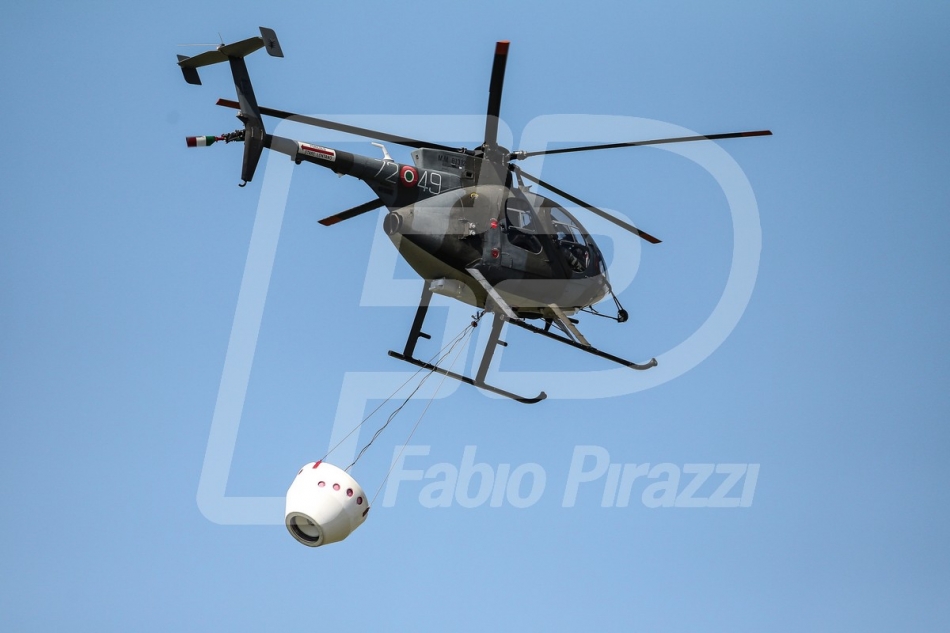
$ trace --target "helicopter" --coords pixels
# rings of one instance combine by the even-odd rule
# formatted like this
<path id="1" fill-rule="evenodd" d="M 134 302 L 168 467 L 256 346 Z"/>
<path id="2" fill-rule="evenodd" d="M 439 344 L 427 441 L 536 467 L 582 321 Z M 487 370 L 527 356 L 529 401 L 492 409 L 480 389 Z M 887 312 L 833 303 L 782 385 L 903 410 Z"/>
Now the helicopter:
<path id="1" fill-rule="evenodd" d="M 531 151 L 510 150 L 498 144 L 499 119 L 509 41 L 496 42 L 491 73 L 483 143 L 475 148 L 458 148 L 285 111 L 258 106 L 244 57 L 262 48 L 272 57 L 284 57 L 275 31 L 260 26 L 260 35 L 189 57 L 178 54 L 178 64 L 187 83 L 201 85 L 198 68 L 228 61 L 238 101 L 219 99 L 217 105 L 237 110 L 243 128 L 222 135 L 187 137 L 188 147 L 210 146 L 217 141 L 245 143 L 240 187 L 251 181 L 264 149 L 287 155 L 298 165 L 305 162 L 327 168 L 339 175 L 355 177 L 367 184 L 375 196 L 369 201 L 318 221 L 327 227 L 383 207 L 388 210 L 382 226 L 400 254 L 424 281 L 420 300 L 403 352 L 389 351 L 389 356 L 523 403 L 536 403 L 546 398 L 545 391 L 533 397 L 525 397 L 484 382 L 497 345 L 508 346 L 500 337 L 505 322 L 638 371 L 657 366 L 656 358 L 640 364 L 595 348 L 578 329 L 577 312 L 587 312 L 624 322 L 629 318 L 610 286 L 604 255 L 581 222 L 558 201 L 530 190 L 534 185 L 622 228 L 654 245 L 660 239 L 523 170 L 517 163 L 529 157 L 629 147 L 771 135 L 769 130 L 668 138 Z M 491 331 L 478 368 L 472 378 L 414 357 L 419 338 L 430 339 L 423 327 L 433 293 L 451 297 L 478 308 L 473 327 L 483 315 L 492 314 Z M 383 158 L 374 158 L 267 133 L 262 118 L 266 116 L 375 139 Z M 413 164 L 402 164 L 391 158 L 383 142 L 410 147 Z M 609 295 L 617 306 L 617 317 L 610 317 L 592 308 Z"/>

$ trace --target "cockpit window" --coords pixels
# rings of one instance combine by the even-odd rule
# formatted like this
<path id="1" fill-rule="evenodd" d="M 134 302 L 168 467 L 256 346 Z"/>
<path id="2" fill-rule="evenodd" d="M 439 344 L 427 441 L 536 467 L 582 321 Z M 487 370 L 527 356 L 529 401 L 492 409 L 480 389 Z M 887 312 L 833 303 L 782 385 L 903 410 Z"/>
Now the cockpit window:
<path id="1" fill-rule="evenodd" d="M 509 226 L 517 229 L 521 229 L 534 232 L 535 228 L 532 224 L 532 219 L 530 206 L 526 201 L 519 198 L 512 197 L 507 200 L 507 215 Z"/>
<path id="2" fill-rule="evenodd" d="M 534 233 L 538 230 L 532 217 L 532 211 L 528 202 L 520 198 L 512 197 L 507 200 L 506 210 L 507 222 L 507 234 L 509 242 L 514 245 L 535 254 L 541 253 L 542 245 Z"/>
<path id="3" fill-rule="evenodd" d="M 591 259 L 589 246 L 576 222 L 561 208 L 551 206 L 550 215 L 554 230 L 554 236 L 563 257 L 568 264 L 575 272 L 582 273 L 590 266 Z"/>
<path id="4" fill-rule="evenodd" d="M 568 241 L 580 244 L 583 244 L 583 239 L 579 232 L 576 228 L 569 225 L 558 222 L 554 222 L 555 233 L 556 237 L 559 241 Z"/>
<path id="5" fill-rule="evenodd" d="M 550 210 L 552 222 L 555 230 L 555 236 L 559 241 L 566 240 L 582 245 L 586 243 L 581 232 L 574 222 L 563 210 L 552 206 Z"/>

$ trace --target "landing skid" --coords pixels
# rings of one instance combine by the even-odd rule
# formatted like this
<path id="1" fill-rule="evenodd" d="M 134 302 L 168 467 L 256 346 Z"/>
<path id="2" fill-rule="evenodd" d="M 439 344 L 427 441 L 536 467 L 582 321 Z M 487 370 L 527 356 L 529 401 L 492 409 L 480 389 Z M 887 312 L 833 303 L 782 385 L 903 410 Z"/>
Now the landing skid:
<path id="1" fill-rule="evenodd" d="M 505 342 L 499 340 L 501 330 L 505 322 L 576 348 L 596 356 L 607 359 L 635 370 L 647 370 L 658 364 L 655 358 L 646 363 L 639 364 L 599 350 L 590 345 L 563 314 L 559 310 L 555 310 L 559 321 L 567 323 L 568 333 L 573 331 L 578 340 L 550 332 L 551 319 L 544 328 L 537 327 L 517 318 L 509 318 L 504 314 L 511 310 L 497 294 L 494 299 L 498 309 L 493 311 L 492 329 L 481 362 L 474 378 L 455 373 L 414 357 L 413 354 L 419 338 L 431 339 L 422 329 L 432 295 L 428 282 L 424 284 L 421 299 L 403 352 L 388 351 L 389 355 L 422 368 L 433 371 L 476 387 L 527 404 L 534 404 L 548 397 L 542 390 L 537 397 L 529 398 L 484 383 L 494 352 L 498 345 L 507 346 Z"/>
<path id="2" fill-rule="evenodd" d="M 412 357 L 408 357 L 404 355 L 390 350 L 388 354 L 393 357 L 410 363 L 419 367 L 430 370 L 490 392 L 509 398 L 521 403 L 528 404 L 538 403 L 546 398 L 546 393 L 542 391 L 537 397 L 531 398 L 527 398 L 501 389 L 476 380 L 466 376 L 449 371 L 431 364 Z"/>
<path id="3" fill-rule="evenodd" d="M 569 345 L 591 354 L 607 359 L 624 366 L 637 370 L 646 370 L 656 366 L 658 364 L 655 358 L 644 364 L 638 364 L 602 351 L 595 348 L 589 345 L 585 345 L 560 335 L 551 332 L 547 329 L 543 329 L 527 323 L 522 320 L 511 320 L 511 324 Z"/>

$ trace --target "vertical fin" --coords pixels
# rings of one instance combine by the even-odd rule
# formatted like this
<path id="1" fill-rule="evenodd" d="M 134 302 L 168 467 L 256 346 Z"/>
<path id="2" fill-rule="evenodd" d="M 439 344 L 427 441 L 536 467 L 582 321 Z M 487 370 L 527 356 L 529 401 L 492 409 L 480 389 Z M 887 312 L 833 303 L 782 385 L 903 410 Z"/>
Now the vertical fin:
<path id="1" fill-rule="evenodd" d="M 283 57 L 283 53 L 275 31 L 265 27 L 259 27 L 262 39 L 263 39 L 265 49 L 269 55 L 276 57 Z"/>

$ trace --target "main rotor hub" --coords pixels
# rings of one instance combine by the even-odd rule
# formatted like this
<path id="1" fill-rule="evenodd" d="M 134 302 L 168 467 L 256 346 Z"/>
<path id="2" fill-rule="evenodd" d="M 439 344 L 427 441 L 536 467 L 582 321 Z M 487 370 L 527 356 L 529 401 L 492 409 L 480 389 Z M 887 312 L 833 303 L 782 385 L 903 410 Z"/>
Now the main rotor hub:
<path id="1" fill-rule="evenodd" d="M 495 143 L 486 143 L 477 148 L 481 153 L 483 159 L 491 163 L 503 166 L 503 167 L 508 165 L 511 154 L 510 150 Z"/>

